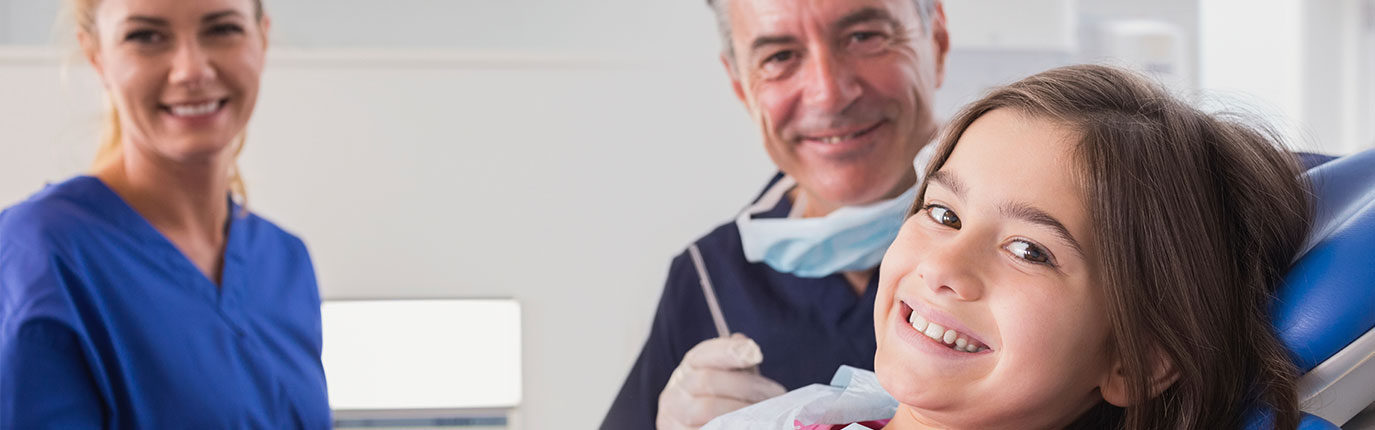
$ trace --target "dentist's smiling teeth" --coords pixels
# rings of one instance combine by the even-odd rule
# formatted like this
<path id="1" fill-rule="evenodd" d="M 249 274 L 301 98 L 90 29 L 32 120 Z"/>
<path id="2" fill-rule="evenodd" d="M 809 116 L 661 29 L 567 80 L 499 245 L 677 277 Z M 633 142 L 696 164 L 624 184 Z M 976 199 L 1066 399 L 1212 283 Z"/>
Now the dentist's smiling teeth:
<path id="1" fill-rule="evenodd" d="M 863 132 L 858 132 L 849 135 L 841 136 L 836 136 L 817 138 L 811 139 L 811 140 L 830 145 L 831 144 L 836 144 L 848 139 L 851 139 L 859 136 Z"/>
<path id="2" fill-rule="evenodd" d="M 804 138 L 807 140 L 828 145 L 832 145 L 840 143 L 844 141 L 854 139 L 866 134 L 878 128 L 883 123 L 879 123 L 867 128 L 851 133 L 843 135 L 820 137 L 812 137 Z"/>
<path id="3" fill-rule="evenodd" d="M 930 322 L 915 312 L 913 312 L 909 318 L 909 322 L 916 331 L 936 341 L 944 344 L 952 349 L 963 352 L 972 353 L 981 352 L 988 349 L 987 347 L 970 340 L 955 330 L 946 328 L 936 323 Z"/>
<path id="4" fill-rule="evenodd" d="M 221 101 L 212 101 L 198 104 L 181 104 L 168 106 L 168 111 L 173 115 L 179 117 L 190 117 L 207 115 L 216 111 L 221 106 Z"/>

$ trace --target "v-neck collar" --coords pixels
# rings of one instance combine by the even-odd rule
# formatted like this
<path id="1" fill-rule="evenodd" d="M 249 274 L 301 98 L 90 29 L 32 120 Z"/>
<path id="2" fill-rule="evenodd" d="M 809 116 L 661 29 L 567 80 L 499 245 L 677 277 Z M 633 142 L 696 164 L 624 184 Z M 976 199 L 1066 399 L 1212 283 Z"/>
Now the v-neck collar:
<path id="1" fill-rule="evenodd" d="M 107 214 L 117 227 L 131 234 L 137 242 L 150 247 L 152 252 L 159 252 L 168 256 L 164 261 L 174 272 L 189 272 L 188 281 L 197 284 L 197 288 L 206 289 L 217 299 L 222 298 L 238 265 L 237 242 L 238 232 L 247 216 L 237 216 L 242 209 L 227 196 L 229 208 L 229 217 L 225 224 L 225 246 L 222 258 L 220 280 L 218 284 L 211 279 L 185 254 L 168 238 L 103 181 L 93 176 L 79 176 L 79 179 L 91 182 L 94 192 L 89 196 L 97 200 L 99 207 L 111 209 Z"/>

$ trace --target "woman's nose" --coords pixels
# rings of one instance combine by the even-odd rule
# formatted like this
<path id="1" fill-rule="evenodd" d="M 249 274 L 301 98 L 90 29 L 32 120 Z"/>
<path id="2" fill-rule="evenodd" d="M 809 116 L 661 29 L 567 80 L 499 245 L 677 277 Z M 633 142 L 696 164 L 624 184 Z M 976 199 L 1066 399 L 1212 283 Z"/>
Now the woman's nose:
<path id="1" fill-rule="evenodd" d="M 197 89 L 216 79 L 216 72 L 207 54 L 197 41 L 192 40 L 179 43 L 173 58 L 172 68 L 169 76 L 169 80 L 171 84 Z"/>

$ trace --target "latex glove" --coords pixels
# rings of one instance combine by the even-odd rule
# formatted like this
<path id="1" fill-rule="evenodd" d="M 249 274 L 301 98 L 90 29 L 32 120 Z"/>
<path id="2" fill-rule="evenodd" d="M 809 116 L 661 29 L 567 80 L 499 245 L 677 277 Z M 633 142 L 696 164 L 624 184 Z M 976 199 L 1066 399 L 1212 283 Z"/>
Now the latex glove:
<path id="1" fill-rule="evenodd" d="M 697 429 L 718 416 L 785 393 L 784 386 L 759 374 L 756 366 L 763 360 L 762 351 L 754 341 L 742 334 L 737 333 L 728 338 L 716 338 L 704 341 L 693 347 L 673 373 L 659 397 L 656 425 L 659 430 Z"/>

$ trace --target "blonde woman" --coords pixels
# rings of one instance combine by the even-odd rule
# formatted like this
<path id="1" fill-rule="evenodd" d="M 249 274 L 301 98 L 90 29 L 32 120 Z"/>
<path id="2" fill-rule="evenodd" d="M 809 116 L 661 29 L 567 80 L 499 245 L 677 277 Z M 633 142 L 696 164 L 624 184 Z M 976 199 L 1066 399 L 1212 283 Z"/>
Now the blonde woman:
<path id="1" fill-rule="evenodd" d="M 101 79 L 111 104 L 106 136 L 92 173 L 49 186 L 0 214 L 0 428 L 329 428 L 331 423 L 322 368 L 318 288 L 304 242 L 238 205 L 244 192 L 234 163 L 254 107 L 267 45 L 268 20 L 257 0 L 73 0 L 69 6 L 83 52 Z"/>

